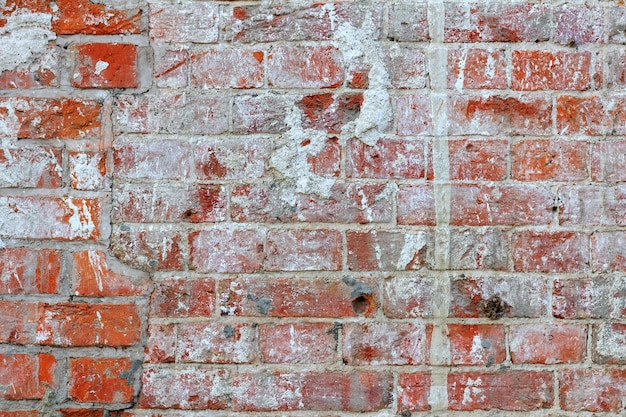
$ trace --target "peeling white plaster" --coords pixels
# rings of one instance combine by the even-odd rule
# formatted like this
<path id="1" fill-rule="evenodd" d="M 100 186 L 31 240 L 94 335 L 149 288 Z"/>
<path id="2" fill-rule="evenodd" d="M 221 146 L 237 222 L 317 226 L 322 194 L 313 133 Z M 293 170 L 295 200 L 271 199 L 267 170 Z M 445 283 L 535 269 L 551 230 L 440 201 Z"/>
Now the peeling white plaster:
<path id="1" fill-rule="evenodd" d="M 43 54 L 46 50 L 49 42 L 55 39 L 56 35 L 51 30 L 51 15 L 42 13 L 33 13 L 23 10 L 19 10 L 7 17 L 6 25 L 0 28 L 0 73 L 9 70 L 13 70 L 22 65 L 27 64 L 37 57 Z"/>

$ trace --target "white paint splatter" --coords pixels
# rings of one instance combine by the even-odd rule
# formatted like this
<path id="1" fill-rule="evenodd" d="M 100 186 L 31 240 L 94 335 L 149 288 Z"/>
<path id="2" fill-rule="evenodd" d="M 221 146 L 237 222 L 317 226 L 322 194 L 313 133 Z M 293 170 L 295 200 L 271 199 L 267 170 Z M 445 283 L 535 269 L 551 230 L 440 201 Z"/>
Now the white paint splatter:
<path id="1" fill-rule="evenodd" d="M 9 70 L 14 70 L 20 66 L 31 62 L 46 51 L 49 42 L 55 39 L 56 35 L 51 30 L 51 15 L 42 13 L 33 13 L 23 10 L 19 10 L 7 17 L 6 24 L 0 28 L 0 73 Z"/>
<path id="2" fill-rule="evenodd" d="M 96 64 L 95 67 L 95 71 L 94 71 L 96 75 L 100 75 L 102 71 L 106 70 L 109 66 L 109 63 L 104 61 L 99 60 Z"/>
<path id="3" fill-rule="evenodd" d="M 76 206 L 71 198 L 64 199 L 64 201 L 68 208 L 72 211 L 72 215 L 69 220 L 70 231 L 70 239 L 80 238 L 85 239 L 89 238 L 95 229 L 95 226 L 93 222 L 89 208 L 87 205 L 85 200 L 82 201 L 82 207 Z"/>

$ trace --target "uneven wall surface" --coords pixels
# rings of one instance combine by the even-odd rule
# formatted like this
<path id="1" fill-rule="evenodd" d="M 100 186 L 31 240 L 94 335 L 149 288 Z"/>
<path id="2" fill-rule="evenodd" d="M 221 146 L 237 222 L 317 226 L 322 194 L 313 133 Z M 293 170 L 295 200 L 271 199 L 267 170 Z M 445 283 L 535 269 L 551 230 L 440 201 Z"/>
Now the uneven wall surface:
<path id="1" fill-rule="evenodd" d="M 284 1 L 0 0 L 0 417 L 262 416 L 435 415 L 624 416 L 626 404 L 626 69 L 626 8 L 621 1 L 346 1 L 309 3 Z"/>

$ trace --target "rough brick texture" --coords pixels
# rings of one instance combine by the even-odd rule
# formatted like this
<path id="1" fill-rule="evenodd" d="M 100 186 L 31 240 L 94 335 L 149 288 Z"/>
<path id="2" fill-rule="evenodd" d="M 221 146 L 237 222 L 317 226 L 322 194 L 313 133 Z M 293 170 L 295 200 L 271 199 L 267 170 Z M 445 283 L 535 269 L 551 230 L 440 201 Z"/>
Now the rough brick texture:
<path id="1" fill-rule="evenodd" d="M 243 0 L 4 0 L 0 2 L 0 417 L 421 416 L 612 416 L 626 413 L 626 17 L 625 1 L 487 0 Z"/>

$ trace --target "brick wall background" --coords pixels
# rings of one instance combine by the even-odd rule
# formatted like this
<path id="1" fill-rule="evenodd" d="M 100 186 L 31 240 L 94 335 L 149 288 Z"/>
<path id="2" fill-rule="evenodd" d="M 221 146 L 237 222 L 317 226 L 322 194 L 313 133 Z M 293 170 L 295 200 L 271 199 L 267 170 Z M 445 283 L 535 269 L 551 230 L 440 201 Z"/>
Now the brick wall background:
<path id="1" fill-rule="evenodd" d="M 2 0 L 0 22 L 0 406 L 0 416 L 120 417 L 274 415 L 462 415 L 475 410 L 539 416 L 622 415 L 626 406 L 626 187 L 626 8 L 621 1 L 372 1 L 302 2 L 288 1 Z M 470 415 L 503 415 L 478 411 Z"/>

